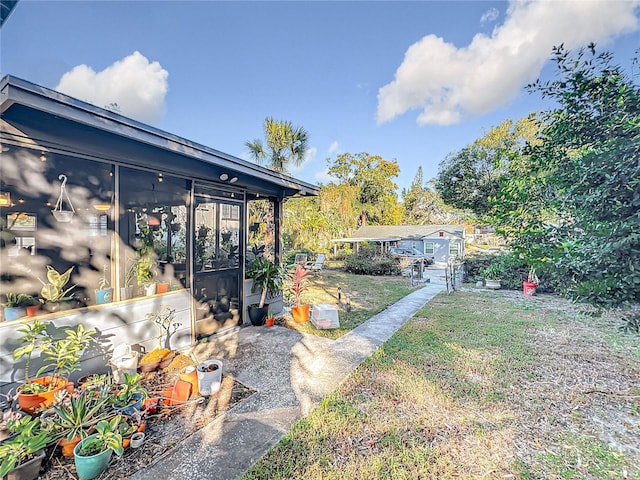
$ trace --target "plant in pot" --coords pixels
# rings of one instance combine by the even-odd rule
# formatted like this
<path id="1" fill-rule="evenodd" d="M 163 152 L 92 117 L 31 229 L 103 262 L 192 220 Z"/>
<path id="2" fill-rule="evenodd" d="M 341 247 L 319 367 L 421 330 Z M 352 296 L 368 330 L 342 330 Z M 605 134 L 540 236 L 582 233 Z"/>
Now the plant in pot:
<path id="1" fill-rule="evenodd" d="M 67 302 L 72 299 L 68 294 L 77 286 L 73 284 L 70 288 L 65 288 L 69 281 L 74 267 L 72 266 L 62 274 L 58 272 L 51 266 L 47 264 L 47 277 L 48 283 L 40 280 L 43 286 L 40 292 L 40 295 L 44 302 L 44 309 L 49 312 L 53 312 L 70 308 L 70 306 Z"/>
<path id="2" fill-rule="evenodd" d="M 4 319 L 7 321 L 12 321 L 27 316 L 33 316 L 37 310 L 32 307 L 39 307 L 40 304 L 36 298 L 31 295 L 19 293 L 7 293 L 5 303 L 3 303 L 4 309 Z"/>
<path id="3" fill-rule="evenodd" d="M 532 296 L 536 294 L 536 290 L 539 284 L 539 280 L 537 276 L 534 268 L 530 268 L 527 281 L 523 282 L 523 292 L 525 296 Z"/>
<path id="4" fill-rule="evenodd" d="M 21 346 L 14 350 L 13 357 L 16 361 L 25 357 L 25 381 L 18 389 L 18 402 L 22 410 L 30 414 L 53 403 L 55 399 L 55 394 L 67 386 L 67 376 L 80 369 L 80 359 L 87 345 L 96 333 L 94 329 L 86 330 L 80 323 L 75 330 L 69 329 L 65 331 L 66 336 L 61 339 L 54 338 L 46 332 L 48 323 L 36 321 L 26 323 L 19 331 L 22 335 L 19 339 Z M 32 354 L 38 350 L 43 354 L 45 363 L 38 371 L 35 378 L 31 380 L 29 371 Z M 51 372 L 46 376 L 39 376 L 46 371 Z"/>
<path id="5" fill-rule="evenodd" d="M 308 304 L 301 305 L 302 294 L 307 291 L 309 287 L 308 278 L 310 271 L 305 269 L 304 267 L 298 264 L 295 269 L 292 279 L 290 290 L 293 295 L 295 304 L 291 309 L 292 315 L 295 321 L 299 323 L 303 323 L 309 321 L 309 313 L 310 305 Z"/>
<path id="6" fill-rule="evenodd" d="M 41 464 L 45 456 L 44 450 L 55 438 L 41 425 L 40 419 L 26 416 L 16 421 L 9 428 L 14 435 L 0 444 L 0 478 L 11 480 L 32 480 L 38 478 Z"/>
<path id="7" fill-rule="evenodd" d="M 119 415 L 109 421 L 105 420 L 98 422 L 95 428 L 97 432 L 82 440 L 74 449 L 74 460 L 78 476 L 82 480 L 90 480 L 101 474 L 107 467 L 113 453 L 119 456 L 123 454 L 122 438 L 118 430 L 120 419 Z"/>
<path id="8" fill-rule="evenodd" d="M 498 262 L 494 261 L 488 265 L 488 266 L 481 270 L 481 274 L 485 279 L 485 284 L 486 288 L 493 289 L 501 289 L 501 278 L 504 273 L 504 269 L 502 264 Z"/>
<path id="9" fill-rule="evenodd" d="M 148 392 L 141 382 L 142 378 L 140 374 L 136 373 L 132 375 L 125 373 L 125 383 L 121 385 L 117 393 L 113 396 L 111 400 L 116 411 L 124 415 L 133 416 L 138 412 L 142 410 L 142 406 L 145 400 L 148 396 Z"/>
<path id="10" fill-rule="evenodd" d="M 90 431 L 99 421 L 113 416 L 108 404 L 108 390 L 103 391 L 103 395 L 96 395 L 95 391 L 77 391 L 53 406 L 53 415 L 47 417 L 46 421 L 50 426 L 50 431 L 59 439 L 58 444 L 62 447 L 62 452 L 65 457 L 72 457 L 74 448 L 82 439 L 87 437 Z"/>
<path id="11" fill-rule="evenodd" d="M 263 256 L 259 256 L 252 261 L 249 268 L 246 273 L 247 277 L 253 280 L 252 288 L 251 289 L 252 293 L 261 292 L 260 302 L 257 304 L 249 305 L 248 309 L 251 322 L 254 325 L 264 325 L 266 317 L 268 313 L 268 307 L 265 306 L 266 297 L 268 292 L 277 292 L 282 291 L 283 286 L 283 282 L 287 274 L 286 270 L 281 266 L 271 261 Z"/>
<path id="12" fill-rule="evenodd" d="M 103 304 L 110 303 L 113 299 L 113 288 L 110 287 L 110 283 L 108 279 L 108 268 L 106 264 L 103 267 L 103 272 L 101 277 L 99 281 L 98 287 L 95 291 L 96 304 Z"/>
<path id="13" fill-rule="evenodd" d="M 136 253 L 136 257 L 133 264 L 134 275 L 136 279 L 138 287 L 144 288 L 146 295 L 151 295 L 156 293 L 156 284 L 154 280 L 156 263 L 154 259 L 156 255 L 152 252 L 148 252 L 140 250 Z"/>

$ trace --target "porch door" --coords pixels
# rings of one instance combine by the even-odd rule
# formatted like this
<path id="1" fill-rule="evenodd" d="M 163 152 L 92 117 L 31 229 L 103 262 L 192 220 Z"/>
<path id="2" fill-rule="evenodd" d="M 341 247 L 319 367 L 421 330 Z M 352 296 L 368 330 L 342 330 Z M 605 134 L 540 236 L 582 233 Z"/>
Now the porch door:
<path id="1" fill-rule="evenodd" d="M 243 203 L 228 197 L 228 193 L 199 186 L 195 188 L 193 256 L 193 265 L 196 306 L 196 336 L 205 336 L 242 323 L 242 280 L 241 261 L 244 257 L 243 234 Z"/>

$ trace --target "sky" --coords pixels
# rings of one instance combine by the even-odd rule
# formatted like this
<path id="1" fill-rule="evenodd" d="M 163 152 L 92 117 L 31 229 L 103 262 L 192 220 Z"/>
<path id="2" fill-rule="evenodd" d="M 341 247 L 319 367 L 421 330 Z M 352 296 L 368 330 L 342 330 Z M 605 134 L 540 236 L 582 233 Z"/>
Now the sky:
<path id="1" fill-rule="evenodd" d="M 116 104 L 121 114 L 201 144 L 244 159 L 250 159 L 245 142 L 263 138 L 264 118 L 288 121 L 308 131 L 310 147 L 303 165 L 289 170 L 292 176 L 314 184 L 328 182 L 327 161 L 341 154 L 364 152 L 399 162 L 400 174 L 396 181 L 400 190 L 409 187 L 420 166 L 425 180 L 436 177 L 439 163 L 450 153 L 458 151 L 506 119 L 518 119 L 547 106 L 538 94 L 528 92 L 525 86 L 538 78 L 553 79 L 552 46 L 562 44 L 574 51 L 594 41 L 600 49 L 613 52 L 616 63 L 630 67 L 634 51 L 640 47 L 640 0 L 504 1 L 233 1 L 97 1 L 21 0 L 0 31 L 0 71 L 103 107 Z"/>

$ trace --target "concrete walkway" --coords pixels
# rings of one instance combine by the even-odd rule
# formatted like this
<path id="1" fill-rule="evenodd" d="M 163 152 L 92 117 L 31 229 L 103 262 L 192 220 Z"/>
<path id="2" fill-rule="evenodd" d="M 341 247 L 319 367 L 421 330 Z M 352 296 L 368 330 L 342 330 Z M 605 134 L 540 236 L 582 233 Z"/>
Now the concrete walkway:
<path id="1" fill-rule="evenodd" d="M 155 479 L 169 480 L 205 478 L 232 480 L 240 476 L 255 463 L 288 432 L 294 423 L 317 405 L 321 399 L 335 390 L 361 362 L 367 358 L 434 296 L 446 288 L 435 274 L 430 282 L 337 340 L 332 340 L 281 327 L 253 327 L 241 328 L 220 336 L 210 343 L 196 346 L 195 353 L 198 358 L 221 358 L 224 363 L 223 372 L 247 386 L 257 390 L 255 394 L 209 424 L 184 441 L 162 460 L 132 476 L 132 480 Z"/>

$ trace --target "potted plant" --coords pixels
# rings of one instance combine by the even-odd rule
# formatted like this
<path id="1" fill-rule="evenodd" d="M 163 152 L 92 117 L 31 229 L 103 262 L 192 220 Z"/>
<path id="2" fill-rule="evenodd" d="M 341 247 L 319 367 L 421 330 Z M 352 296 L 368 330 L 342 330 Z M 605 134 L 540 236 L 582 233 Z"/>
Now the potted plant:
<path id="1" fill-rule="evenodd" d="M 96 433 L 87 437 L 77 444 L 74 450 L 74 460 L 78 476 L 82 480 L 90 480 L 101 474 L 107 467 L 113 453 L 119 456 L 123 454 L 122 438 L 118 430 L 118 425 L 121 417 L 117 416 L 110 421 L 102 420 L 96 425 Z"/>
<path id="2" fill-rule="evenodd" d="M 154 282 L 155 268 L 154 254 L 151 252 L 144 252 L 143 250 L 139 250 L 136 254 L 132 267 L 138 286 L 145 288 L 145 295 L 151 295 L 156 293 L 156 283 Z"/>
<path id="3" fill-rule="evenodd" d="M 16 361 L 25 357 L 25 382 L 17 389 L 20 408 L 28 413 L 32 413 L 53 403 L 56 393 L 67 386 L 67 376 L 80 369 L 80 359 L 85 348 L 96 333 L 94 329 L 85 330 L 83 325 L 79 324 L 75 330 L 65 330 L 66 337 L 59 339 L 52 338 L 47 332 L 47 323 L 36 321 L 26 323 L 19 331 L 23 334 L 19 339 L 21 346 L 14 350 L 13 357 Z M 31 379 L 29 373 L 31 357 L 35 350 L 40 350 L 44 356 L 45 363 L 36 374 L 37 378 Z M 49 375 L 41 377 L 39 376 L 46 371 L 52 371 Z"/>
<path id="4" fill-rule="evenodd" d="M 54 440 L 50 433 L 41 426 L 40 419 L 26 416 L 9 426 L 14 436 L 0 443 L 0 478 L 30 480 L 38 478 L 41 464 L 45 456 L 44 448 Z"/>
<path id="5" fill-rule="evenodd" d="M 44 302 L 44 309 L 51 312 L 69 308 L 64 302 L 72 298 L 67 296 L 76 285 L 72 285 L 70 288 L 65 288 L 69 280 L 74 267 L 72 266 L 62 274 L 58 272 L 51 266 L 47 264 L 47 276 L 48 284 L 40 280 L 43 286 L 41 290 L 40 295 Z"/>
<path id="6" fill-rule="evenodd" d="M 303 293 L 307 291 L 309 287 L 307 278 L 310 272 L 301 265 L 297 264 L 292 278 L 291 291 L 293 295 L 295 304 L 291 309 L 292 315 L 295 321 L 299 323 L 303 323 L 309 321 L 309 313 L 310 305 L 308 304 L 301 305 L 301 298 Z"/>
<path id="7" fill-rule="evenodd" d="M 523 292 L 525 296 L 532 296 L 536 294 L 536 289 L 539 284 L 539 280 L 537 276 L 534 268 L 530 268 L 527 281 L 523 281 Z"/>
<path id="8" fill-rule="evenodd" d="M 499 263 L 495 261 L 491 263 L 480 272 L 485 279 L 485 284 L 486 288 L 491 289 L 501 289 L 501 278 L 504 273 L 504 267 Z"/>
<path id="9" fill-rule="evenodd" d="M 268 310 L 268 312 L 266 320 L 266 323 L 265 323 L 267 327 L 273 327 L 275 324 L 275 318 L 273 315 L 273 313 L 271 308 L 269 305 Z"/>
<path id="10" fill-rule="evenodd" d="M 3 304 L 4 308 L 4 319 L 7 321 L 11 321 L 27 316 L 33 316 L 37 310 L 31 309 L 31 315 L 29 315 L 29 307 L 39 307 L 39 302 L 31 295 L 19 293 L 7 293 L 5 303 Z"/>
<path id="11" fill-rule="evenodd" d="M 142 410 L 143 401 L 148 397 L 148 392 L 141 382 L 141 376 L 138 372 L 132 375 L 125 373 L 125 383 L 121 385 L 119 390 L 112 399 L 113 405 L 117 412 L 129 416 L 134 416 L 138 412 Z"/>
<path id="12" fill-rule="evenodd" d="M 77 391 L 70 395 L 61 402 L 53 406 L 53 415 L 47 417 L 46 422 L 50 424 L 50 430 L 56 437 L 60 438 L 58 442 L 65 457 L 72 457 L 76 444 L 89 435 L 89 431 L 101 420 L 106 419 L 113 414 L 108 409 L 108 396 L 106 391 L 101 395 L 97 395 L 91 389 L 82 391 Z"/>
<path id="13" fill-rule="evenodd" d="M 248 309 L 251 322 L 254 325 L 264 325 L 266 317 L 268 313 L 268 307 L 265 307 L 266 296 L 268 292 L 275 292 L 282 291 L 283 285 L 283 281 L 287 274 L 285 269 L 281 266 L 271 261 L 263 256 L 259 256 L 252 261 L 249 268 L 246 273 L 247 277 L 253 280 L 251 291 L 252 293 L 261 292 L 260 302 L 257 304 L 249 305 Z"/>
<path id="14" fill-rule="evenodd" d="M 95 291 L 96 304 L 103 304 L 110 303 L 113 298 L 113 288 L 110 288 L 110 283 L 108 279 L 108 273 L 107 266 L 106 263 L 103 267 L 103 272 L 102 276 L 99 281 L 98 287 Z"/>

